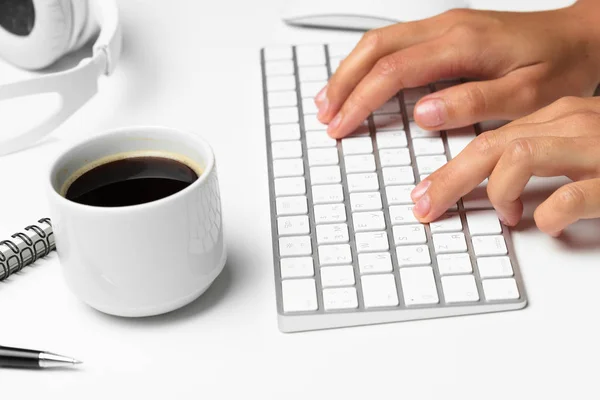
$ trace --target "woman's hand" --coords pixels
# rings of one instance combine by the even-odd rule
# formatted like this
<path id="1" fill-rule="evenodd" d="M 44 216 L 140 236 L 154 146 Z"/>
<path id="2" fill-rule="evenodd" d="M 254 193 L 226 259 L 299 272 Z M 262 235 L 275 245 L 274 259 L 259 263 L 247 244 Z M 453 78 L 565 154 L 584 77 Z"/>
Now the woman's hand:
<path id="1" fill-rule="evenodd" d="M 532 112 L 564 96 L 591 96 L 600 81 L 600 3 L 596 0 L 581 0 L 572 7 L 545 12 L 519 13 L 464 10 L 454 10 L 426 20 L 399 24 L 368 32 L 341 65 L 316 100 L 320 121 L 329 125 L 328 131 L 334 138 L 341 138 L 349 134 L 371 113 L 401 89 L 421 86 L 434 81 L 447 78 L 466 77 L 479 79 L 426 96 L 415 107 L 415 121 L 424 128 L 434 130 L 453 128 L 491 119 L 512 120 Z"/>
<path id="2" fill-rule="evenodd" d="M 575 181 L 558 189 L 535 210 L 534 217 L 537 226 L 543 231 L 554 236 L 559 235 L 565 227 L 580 219 L 600 218 L 600 98 L 587 98 L 565 97 L 527 117 L 515 121 L 497 130 L 483 133 L 475 139 L 455 158 L 421 182 L 412 192 L 412 199 L 416 202 L 413 212 L 423 223 L 435 220 L 461 197 L 469 192 L 488 177 L 487 193 L 501 220 L 508 226 L 516 225 L 522 217 L 523 207 L 520 196 L 531 176 L 566 176 Z"/>

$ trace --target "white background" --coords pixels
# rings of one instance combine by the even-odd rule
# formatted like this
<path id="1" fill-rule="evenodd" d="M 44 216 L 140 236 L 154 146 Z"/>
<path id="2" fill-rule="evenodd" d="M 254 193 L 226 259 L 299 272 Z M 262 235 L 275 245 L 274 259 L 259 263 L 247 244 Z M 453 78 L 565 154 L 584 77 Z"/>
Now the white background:
<path id="1" fill-rule="evenodd" d="M 600 279 L 600 224 L 596 221 L 578 223 L 560 241 L 539 234 L 531 219 L 532 208 L 557 184 L 542 183 L 528 191 L 526 217 L 513 236 L 531 304 L 524 311 L 284 335 L 277 330 L 272 262 L 259 50 L 265 44 L 357 40 L 358 34 L 292 29 L 279 22 L 276 1 L 124 0 L 120 2 L 125 37 L 123 58 L 114 77 L 103 81 L 100 94 L 41 146 L 23 153 L 0 158 L 0 239 L 48 213 L 42 188 L 48 164 L 69 142 L 110 128 L 139 124 L 160 124 L 199 132 L 213 144 L 218 161 L 229 259 L 226 268 L 208 292 L 190 306 L 164 316 L 145 319 L 122 319 L 103 315 L 78 302 L 64 286 L 56 253 L 0 285 L 0 344 L 47 349 L 85 360 L 79 370 L 45 371 L 0 370 L 0 396 L 4 399 L 39 398 L 84 399 L 128 398 L 297 399 L 384 399 L 453 399 L 598 398 L 596 361 L 599 357 L 598 290 Z M 481 1 L 474 3 L 482 7 L 525 10 L 562 5 L 566 1 Z M 0 63 L 0 83 L 26 76 Z M 85 54 L 84 50 L 55 68 L 62 69 Z"/>

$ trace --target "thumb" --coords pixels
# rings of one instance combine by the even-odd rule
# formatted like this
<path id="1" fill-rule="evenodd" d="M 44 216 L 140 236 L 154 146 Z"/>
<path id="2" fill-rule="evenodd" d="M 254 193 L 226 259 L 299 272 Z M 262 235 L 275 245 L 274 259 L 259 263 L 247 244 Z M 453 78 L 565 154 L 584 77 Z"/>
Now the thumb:
<path id="1" fill-rule="evenodd" d="M 531 85 L 531 80 L 526 78 L 521 74 L 516 73 L 492 80 L 463 83 L 431 94 L 421 99 L 416 105 L 414 111 L 414 119 L 422 127 L 429 130 L 450 129 L 469 125 L 486 120 L 511 120 L 534 111 L 541 106 L 537 88 Z"/>

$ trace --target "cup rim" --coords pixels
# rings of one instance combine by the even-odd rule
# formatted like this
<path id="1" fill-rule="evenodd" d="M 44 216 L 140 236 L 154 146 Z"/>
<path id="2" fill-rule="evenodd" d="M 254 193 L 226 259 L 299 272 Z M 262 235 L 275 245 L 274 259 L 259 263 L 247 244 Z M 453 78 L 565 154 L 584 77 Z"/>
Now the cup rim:
<path id="1" fill-rule="evenodd" d="M 168 202 L 172 202 L 184 196 L 189 192 L 204 184 L 215 167 L 215 159 L 214 152 L 208 141 L 198 134 L 185 130 L 165 126 L 155 125 L 136 125 L 132 126 L 122 127 L 105 131 L 92 137 L 78 141 L 62 151 L 52 162 L 46 180 L 50 196 L 55 197 L 57 201 L 66 202 L 69 206 L 92 212 L 117 213 L 125 211 L 130 212 L 140 211 L 159 206 Z M 204 148 L 208 155 L 206 165 L 200 176 L 191 184 L 185 188 L 175 193 L 160 199 L 145 203 L 133 205 L 112 207 L 107 207 L 95 206 L 78 203 L 61 196 L 52 183 L 58 166 L 68 155 L 79 150 L 83 147 L 91 142 L 126 133 L 138 133 L 143 134 L 149 131 L 168 133 L 173 133 L 188 137 L 190 140 L 199 142 Z"/>

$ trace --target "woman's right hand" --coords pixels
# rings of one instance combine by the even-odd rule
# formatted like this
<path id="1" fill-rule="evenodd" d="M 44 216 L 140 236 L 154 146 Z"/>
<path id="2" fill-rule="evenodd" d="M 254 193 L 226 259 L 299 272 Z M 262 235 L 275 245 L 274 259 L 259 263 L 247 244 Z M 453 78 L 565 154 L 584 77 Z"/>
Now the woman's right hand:
<path id="1" fill-rule="evenodd" d="M 596 0 L 581 0 L 573 6 L 557 10 L 527 13 L 462 10 L 454 10 L 426 20 L 398 24 L 368 32 L 345 60 L 316 99 L 320 121 L 329 125 L 328 132 L 333 138 L 341 138 L 351 133 L 371 113 L 401 89 L 421 86 L 440 79 L 466 77 L 479 79 L 425 96 L 415 107 L 415 120 L 421 127 L 431 130 L 449 129 L 491 119 L 512 120 L 532 112 L 564 96 L 591 96 L 600 81 L 600 3 Z"/>

